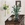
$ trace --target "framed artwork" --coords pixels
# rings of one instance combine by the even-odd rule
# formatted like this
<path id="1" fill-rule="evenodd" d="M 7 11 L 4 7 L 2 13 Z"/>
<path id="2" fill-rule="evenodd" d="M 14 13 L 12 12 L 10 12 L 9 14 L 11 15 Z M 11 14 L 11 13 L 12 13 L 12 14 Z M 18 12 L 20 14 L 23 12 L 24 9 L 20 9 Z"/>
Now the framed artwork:
<path id="1" fill-rule="evenodd" d="M 16 3 L 16 7 L 18 4 L 20 8 L 21 6 L 21 1 L 16 1 L 15 5 Z"/>

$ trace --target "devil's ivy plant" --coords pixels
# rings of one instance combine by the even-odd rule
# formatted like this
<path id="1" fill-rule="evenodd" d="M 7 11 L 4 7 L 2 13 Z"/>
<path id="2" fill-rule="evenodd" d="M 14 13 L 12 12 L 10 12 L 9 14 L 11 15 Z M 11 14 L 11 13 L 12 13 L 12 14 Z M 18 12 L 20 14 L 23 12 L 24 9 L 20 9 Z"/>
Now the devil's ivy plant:
<path id="1" fill-rule="evenodd" d="M 7 10 L 8 7 L 10 7 L 5 4 L 3 7 L 4 10 Z"/>
<path id="2" fill-rule="evenodd" d="M 5 3 L 3 7 L 3 8 L 5 11 L 5 17 L 6 15 L 6 11 L 9 6 L 8 7 Z"/>

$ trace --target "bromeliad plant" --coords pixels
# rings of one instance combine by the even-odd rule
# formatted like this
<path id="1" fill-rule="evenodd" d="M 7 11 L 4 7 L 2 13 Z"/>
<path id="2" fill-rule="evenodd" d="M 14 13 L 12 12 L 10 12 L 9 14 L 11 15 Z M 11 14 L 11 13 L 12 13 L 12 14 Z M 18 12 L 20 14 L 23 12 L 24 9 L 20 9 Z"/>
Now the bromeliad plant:
<path id="1" fill-rule="evenodd" d="M 17 12 L 20 12 L 19 9 L 20 11 L 20 7 L 18 6 L 14 6 L 13 9 L 15 16 L 15 21 L 19 19 L 18 15 L 20 14 Z"/>

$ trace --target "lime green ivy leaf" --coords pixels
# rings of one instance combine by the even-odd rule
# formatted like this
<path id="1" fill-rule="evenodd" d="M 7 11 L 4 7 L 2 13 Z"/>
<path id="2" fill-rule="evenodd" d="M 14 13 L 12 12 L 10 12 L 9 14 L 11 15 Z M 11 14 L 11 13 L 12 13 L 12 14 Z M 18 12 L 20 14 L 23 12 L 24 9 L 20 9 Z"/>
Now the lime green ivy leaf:
<path id="1" fill-rule="evenodd" d="M 8 7 L 10 7 L 5 4 L 3 7 L 4 10 L 7 10 Z"/>

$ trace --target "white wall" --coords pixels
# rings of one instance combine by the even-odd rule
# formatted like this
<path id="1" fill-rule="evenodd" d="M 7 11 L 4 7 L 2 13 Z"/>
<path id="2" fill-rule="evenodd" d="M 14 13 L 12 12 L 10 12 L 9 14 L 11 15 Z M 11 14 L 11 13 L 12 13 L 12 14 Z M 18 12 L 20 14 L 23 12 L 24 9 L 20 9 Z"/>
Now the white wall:
<path id="1" fill-rule="evenodd" d="M 21 14 L 25 14 L 25 0 L 21 0 Z"/>
<path id="2" fill-rule="evenodd" d="M 12 6 L 15 5 L 15 1 L 19 1 L 18 0 L 1 0 L 0 3 L 1 1 L 0 6 L 1 8 L 0 9 L 3 7 L 3 5 L 5 2 L 6 1 L 6 4 L 9 5 L 10 11 L 12 10 Z M 19 10 L 21 10 L 20 14 L 25 14 L 25 1 L 23 0 L 24 1 L 20 0 L 21 2 L 21 9 Z M 2 7 L 1 7 L 1 6 L 2 6 Z"/>
<path id="3" fill-rule="evenodd" d="M 4 12 L 6 12 L 4 10 L 3 11 L 0 11 L 0 23 L 2 25 L 4 24 L 4 21 L 6 17 L 4 17 Z M 21 10 L 20 14 L 25 14 L 25 0 L 21 0 L 21 9 L 20 10 Z M 7 3 L 5 3 L 9 5 L 11 11 L 13 5 L 15 5 L 15 0 L 7 0 Z M 3 6 L 5 0 L 2 0 L 0 1 L 0 10 Z M 3 13 L 1 14 L 1 13 Z M 3 14 L 3 15 L 2 14 Z"/>

